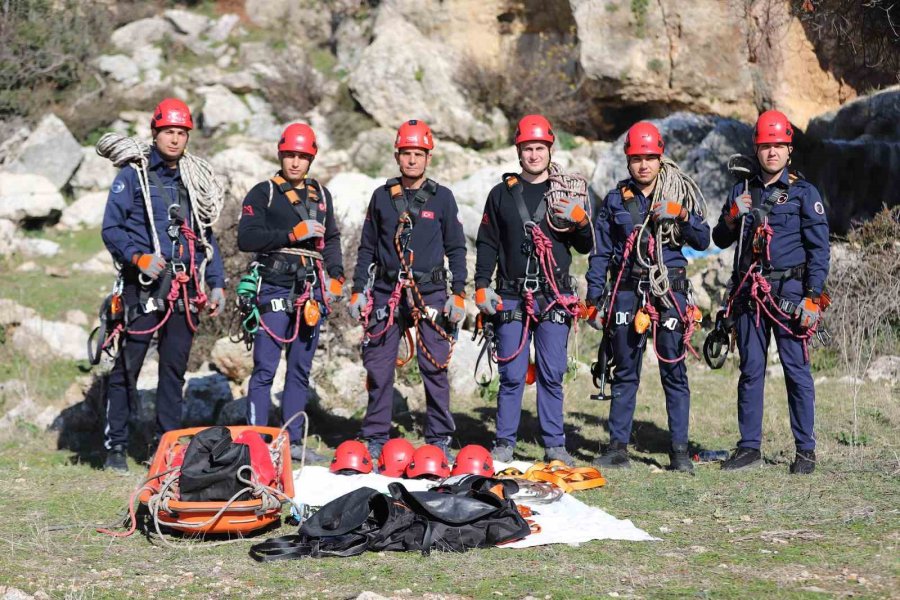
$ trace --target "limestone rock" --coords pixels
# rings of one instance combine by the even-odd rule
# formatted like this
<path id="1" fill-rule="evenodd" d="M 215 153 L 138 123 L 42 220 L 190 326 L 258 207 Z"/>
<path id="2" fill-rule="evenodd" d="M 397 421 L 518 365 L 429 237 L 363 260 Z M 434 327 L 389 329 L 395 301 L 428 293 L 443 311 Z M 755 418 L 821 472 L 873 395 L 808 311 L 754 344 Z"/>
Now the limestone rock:
<path id="1" fill-rule="evenodd" d="M 23 256 L 32 258 L 43 257 L 52 257 L 59 253 L 60 245 L 52 240 L 37 238 L 22 238 L 19 242 L 18 248 Z"/>
<path id="2" fill-rule="evenodd" d="M 81 272 L 95 274 L 107 274 L 114 276 L 116 272 L 114 263 L 108 251 L 102 250 L 87 260 L 82 262 L 76 263 L 72 265 L 73 272 Z"/>
<path id="3" fill-rule="evenodd" d="M 84 146 L 82 150 L 82 161 L 69 183 L 77 191 L 87 191 L 104 190 L 111 184 L 117 174 L 117 170 L 109 160 L 98 155 L 93 146 Z"/>
<path id="4" fill-rule="evenodd" d="M 243 343 L 233 343 L 227 336 L 217 340 L 213 347 L 210 358 L 216 369 L 230 380 L 240 382 L 245 380 L 251 375 L 253 368 L 253 357 L 252 350 L 248 351 Z"/>
<path id="5" fill-rule="evenodd" d="M 866 372 L 866 378 L 875 381 L 886 381 L 892 384 L 897 384 L 900 380 L 900 356 L 881 356 L 873 361 Z"/>
<path id="6" fill-rule="evenodd" d="M 102 223 L 108 195 L 106 192 L 94 192 L 82 195 L 78 199 L 63 210 L 59 223 L 63 228 L 74 230 L 86 228 L 99 227 Z"/>
<path id="7" fill-rule="evenodd" d="M 380 8 L 374 28 L 374 40 L 362 53 L 355 69 L 350 73 L 349 84 L 354 96 L 366 112 L 384 127 L 392 128 L 412 117 L 424 119 L 438 136 L 452 139 L 461 143 L 487 144 L 505 137 L 507 124 L 501 114 L 476 115 L 454 79 L 457 58 L 452 50 L 429 39 L 388 5 Z M 398 39 L 404 39 L 406 60 L 396 60 L 396 43 Z M 397 103 L 397 90 L 402 90 L 405 102 Z M 409 106 L 417 107 L 418 114 L 410 115 Z M 385 81 L 393 82 L 390 86 L 383 85 Z"/>
<path id="8" fill-rule="evenodd" d="M 190 37 L 195 38 L 199 36 L 209 28 L 210 24 L 210 19 L 202 15 L 185 10 L 175 9 L 170 9 L 163 13 L 164 17 L 173 27 L 176 32 Z"/>
<path id="9" fill-rule="evenodd" d="M 43 361 L 48 357 L 53 357 L 74 360 L 80 360 L 86 357 L 87 332 L 80 327 L 72 324 L 45 320 L 39 317 L 32 317 L 22 321 L 18 328 L 13 333 L 12 340 L 14 347 L 22 351 L 32 360 Z"/>
<path id="10" fill-rule="evenodd" d="M 7 219 L 0 219 L 0 256 L 12 255 L 18 251 L 20 240 L 19 241 L 18 229 L 14 223 Z"/>
<path id="11" fill-rule="evenodd" d="M 224 180 L 232 198 L 240 202 L 254 185 L 271 177 L 279 169 L 278 165 L 263 158 L 245 147 L 233 147 L 222 151 L 213 156 L 210 161 L 219 177 Z"/>
<path id="12" fill-rule="evenodd" d="M 10 299 L 4 298 L 0 298 L 0 327 L 5 327 L 11 325 L 17 325 L 28 319 L 32 319 L 37 317 L 37 312 L 32 308 L 21 305 Z"/>
<path id="13" fill-rule="evenodd" d="M 167 20 L 161 17 L 153 17 L 138 20 L 127 24 L 114 31 L 111 36 L 110 40 L 115 47 L 121 51 L 129 52 L 134 49 L 161 41 L 165 36 L 173 33 L 173 27 Z"/>
<path id="14" fill-rule="evenodd" d="M 460 335 L 455 344 L 452 358 L 448 370 L 449 383 L 454 395 L 471 395 L 477 393 L 478 387 L 474 377 L 477 359 L 480 349 L 480 345 L 472 340 L 470 335 Z"/>
<path id="15" fill-rule="evenodd" d="M 216 417 L 223 407 L 233 400 L 231 389 L 229 385 L 228 378 L 220 373 L 211 372 L 187 373 L 184 394 L 185 407 L 183 421 L 184 427 L 201 426 L 208 426 L 216 422 Z"/>
<path id="16" fill-rule="evenodd" d="M 395 176 L 399 170 L 393 157 L 394 151 L 395 131 L 386 127 L 370 129 L 359 134 L 349 150 L 353 167 L 365 173 L 385 178 Z"/>
<path id="17" fill-rule="evenodd" d="M 118 83 L 124 86 L 133 86 L 140 82 L 140 70 L 137 64 L 129 56 L 122 54 L 114 55 L 101 55 L 95 59 L 95 64 L 98 69 Z"/>
<path id="18" fill-rule="evenodd" d="M 365 214 L 372 195 L 377 187 L 384 185 L 384 179 L 373 178 L 361 173 L 349 172 L 343 172 L 335 176 L 326 185 L 332 195 L 334 205 L 335 215 L 345 228 L 361 227 L 365 218 Z"/>
<path id="19" fill-rule="evenodd" d="M 240 126 L 250 119 L 251 113 L 247 105 L 236 95 L 223 85 L 218 84 L 210 86 L 203 86 L 196 90 L 205 100 L 201 111 L 202 127 L 207 130 L 213 130 L 225 126 L 236 125 Z"/>
<path id="20" fill-rule="evenodd" d="M 207 35 L 211 40 L 219 42 L 225 41 L 231 34 L 235 26 L 239 24 L 240 20 L 239 15 L 232 13 L 228 13 L 223 15 L 211 25 Z"/>
<path id="21" fill-rule="evenodd" d="M 15 157 L 4 166 L 4 170 L 13 173 L 24 173 L 44 176 L 58 189 L 65 185 L 82 160 L 82 149 L 61 119 L 51 113 L 43 117 L 35 129 L 18 149 Z"/>
<path id="22" fill-rule="evenodd" d="M 5 173 L 0 171 L 0 219 L 8 219 L 16 222 L 37 221 L 53 218 L 61 212 L 66 206 L 64 199 L 53 182 L 44 176 L 35 174 Z"/>

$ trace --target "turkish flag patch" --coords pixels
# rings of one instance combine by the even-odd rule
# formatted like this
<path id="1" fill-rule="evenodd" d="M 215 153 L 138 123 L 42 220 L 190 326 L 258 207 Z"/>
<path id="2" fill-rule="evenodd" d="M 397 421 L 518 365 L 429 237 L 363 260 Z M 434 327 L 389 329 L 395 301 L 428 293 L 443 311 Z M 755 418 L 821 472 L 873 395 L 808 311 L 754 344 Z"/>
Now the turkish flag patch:
<path id="1" fill-rule="evenodd" d="M 434 219 L 434 212 L 432 211 L 423 210 L 422 212 L 421 210 L 421 217 L 424 218 L 430 219 Z"/>
<path id="2" fill-rule="evenodd" d="M 325 202 L 322 202 L 318 204 L 318 209 L 322 211 L 325 211 L 327 207 Z"/>
<path id="3" fill-rule="evenodd" d="M 489 218 L 487 214 L 488 213 L 484 213 L 481 220 L 481 224 L 484 225 L 489 225 Z"/>
<path id="4" fill-rule="evenodd" d="M 242 215 L 250 216 L 254 216 L 253 206 L 249 205 L 244 205 L 242 208 Z"/>

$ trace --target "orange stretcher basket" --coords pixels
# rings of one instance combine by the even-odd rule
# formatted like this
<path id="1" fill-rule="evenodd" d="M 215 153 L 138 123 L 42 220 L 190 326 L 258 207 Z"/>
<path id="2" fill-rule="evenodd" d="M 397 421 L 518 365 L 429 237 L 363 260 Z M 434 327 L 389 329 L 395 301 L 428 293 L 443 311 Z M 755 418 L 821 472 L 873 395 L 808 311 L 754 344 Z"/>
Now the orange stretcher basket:
<path id="1" fill-rule="evenodd" d="M 166 503 L 167 510 L 159 509 L 156 514 L 160 525 L 176 530 L 193 534 L 245 534 L 267 526 L 279 520 L 281 513 L 281 505 L 274 509 L 270 502 L 267 509 L 262 499 L 256 498 L 251 500 L 241 501 L 193 502 L 171 499 Z M 152 497 L 160 491 L 167 472 L 172 470 L 172 463 L 182 452 L 193 436 L 207 428 L 199 427 L 169 431 L 162 436 L 147 477 L 160 476 L 149 481 L 139 496 L 139 501 L 149 508 Z M 282 495 L 292 499 L 294 490 L 289 441 L 285 433 L 280 440 L 278 452 L 272 452 L 276 470 L 276 482 L 274 488 Z M 281 430 L 277 428 L 256 426 L 228 426 L 233 439 L 245 431 L 252 430 L 277 442 Z M 219 518 L 213 518 L 221 511 Z"/>

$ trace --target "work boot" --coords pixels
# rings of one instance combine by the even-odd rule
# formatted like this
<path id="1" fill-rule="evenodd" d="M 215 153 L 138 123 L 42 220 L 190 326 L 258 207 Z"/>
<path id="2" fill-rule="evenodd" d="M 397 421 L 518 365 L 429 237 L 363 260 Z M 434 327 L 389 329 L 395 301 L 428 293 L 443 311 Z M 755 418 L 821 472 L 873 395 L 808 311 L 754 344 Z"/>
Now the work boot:
<path id="1" fill-rule="evenodd" d="M 674 471 L 692 473 L 693 471 L 693 464 L 690 458 L 687 444 L 673 444 L 669 452 L 670 464 L 670 469 Z"/>
<path id="2" fill-rule="evenodd" d="M 564 446 L 560 446 L 556 447 L 545 447 L 544 462 L 550 462 L 554 460 L 557 460 L 561 461 L 570 467 L 575 467 L 577 460 L 569 454 Z"/>
<path id="3" fill-rule="evenodd" d="M 627 444 L 613 440 L 601 456 L 593 461 L 594 465 L 601 468 L 630 468 L 630 462 L 627 451 Z"/>
<path id="4" fill-rule="evenodd" d="M 324 456 L 314 451 L 308 447 L 304 451 L 302 442 L 299 441 L 290 443 L 290 450 L 292 461 L 299 463 L 302 461 L 306 464 L 319 464 L 325 462 Z M 304 455 L 305 453 L 305 461 L 303 461 Z"/>
<path id="5" fill-rule="evenodd" d="M 377 464 L 382 452 L 383 447 L 385 442 L 378 440 L 368 440 L 366 443 L 370 456 L 373 466 L 377 471 Z"/>
<path id="6" fill-rule="evenodd" d="M 454 458 L 450 450 L 450 446 L 452 441 L 452 437 L 446 437 L 430 443 L 440 449 L 444 454 L 447 460 L 447 464 L 453 466 Z"/>
<path id="7" fill-rule="evenodd" d="M 814 473 L 816 462 L 815 450 L 797 450 L 794 462 L 790 465 L 789 474 L 799 474 L 804 475 Z"/>
<path id="8" fill-rule="evenodd" d="M 505 463 L 511 463 L 514 459 L 514 453 L 515 445 L 505 440 L 496 440 L 491 451 L 491 455 L 494 461 L 497 461 Z"/>
<path id="9" fill-rule="evenodd" d="M 104 465 L 104 470 L 111 471 L 120 474 L 127 474 L 128 470 L 125 447 L 126 446 L 117 444 L 112 447 L 108 452 Z"/>
<path id="10" fill-rule="evenodd" d="M 723 470 L 735 470 L 758 467 L 764 464 L 760 451 L 758 449 L 742 447 L 738 447 L 729 459 L 723 462 L 721 468 Z"/>

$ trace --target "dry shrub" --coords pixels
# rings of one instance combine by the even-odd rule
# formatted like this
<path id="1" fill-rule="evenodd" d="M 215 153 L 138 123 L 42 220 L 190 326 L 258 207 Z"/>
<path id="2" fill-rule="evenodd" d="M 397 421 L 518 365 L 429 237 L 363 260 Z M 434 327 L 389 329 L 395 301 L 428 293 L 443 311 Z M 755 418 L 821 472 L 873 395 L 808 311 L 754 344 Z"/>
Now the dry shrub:
<path id="1" fill-rule="evenodd" d="M 590 126 L 588 118 L 590 104 L 582 90 L 584 78 L 578 65 L 578 50 L 574 34 L 561 38 L 542 34 L 538 35 L 533 48 L 526 53 L 504 53 L 497 62 L 488 62 L 472 54 L 463 59 L 456 73 L 456 80 L 472 102 L 489 111 L 497 106 L 509 118 L 514 121 L 527 114 L 538 113 L 545 115 L 557 128 L 576 133 L 586 132 Z"/>
<path id="2" fill-rule="evenodd" d="M 827 321 L 842 362 L 854 376 L 864 374 L 873 358 L 880 355 L 900 353 L 897 342 L 900 337 L 900 206 L 892 209 L 884 209 L 871 220 L 852 229 L 848 237 L 850 254 L 833 262 L 827 285 L 834 301 L 827 314 Z"/>
<path id="3" fill-rule="evenodd" d="M 323 85 L 322 76 L 311 66 L 304 61 L 282 60 L 279 64 L 279 71 L 280 77 L 265 77 L 262 83 L 265 95 L 278 119 L 284 122 L 300 119 L 303 115 L 320 103 L 323 97 Z"/>

